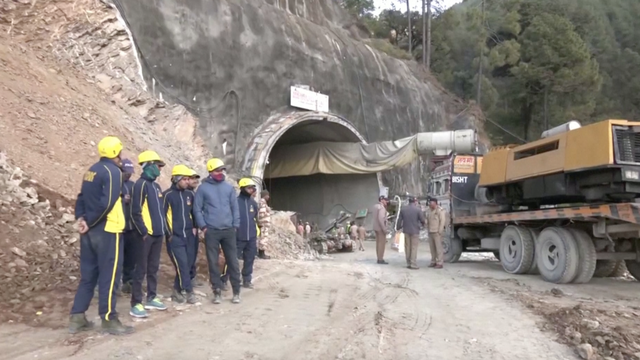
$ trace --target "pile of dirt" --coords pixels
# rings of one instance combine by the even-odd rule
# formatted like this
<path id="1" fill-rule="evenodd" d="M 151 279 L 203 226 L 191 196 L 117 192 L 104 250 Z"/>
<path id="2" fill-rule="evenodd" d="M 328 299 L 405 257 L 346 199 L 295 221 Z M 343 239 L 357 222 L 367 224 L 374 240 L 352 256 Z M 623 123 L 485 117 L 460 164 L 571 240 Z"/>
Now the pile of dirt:
<path id="1" fill-rule="evenodd" d="M 44 313 L 62 310 L 66 313 L 78 277 L 79 259 L 78 234 L 74 226 L 75 221 L 71 201 L 62 197 L 55 197 L 53 193 L 47 195 L 47 199 L 38 193 L 39 186 L 37 182 L 27 178 L 19 168 L 10 165 L 5 154 L 0 152 L 0 240 L 0 285 L 3 289 L 0 293 L 0 322 L 15 321 L 36 324 Z"/>
<path id="2" fill-rule="evenodd" d="M 557 287 L 545 292 L 533 290 L 528 286 L 514 279 L 500 281 L 500 284 L 492 280 L 485 283 L 494 291 L 506 294 L 516 299 L 532 311 L 546 320 L 540 323 L 540 328 L 557 334 L 559 341 L 574 347 L 575 351 L 583 360 L 640 360 L 640 307 L 621 302 L 611 301 L 600 302 L 589 299 L 574 299 Z"/>
<path id="3" fill-rule="evenodd" d="M 266 246 L 266 253 L 270 256 L 275 259 L 304 260 L 312 260 L 318 258 L 317 252 L 311 249 L 305 239 L 296 233 L 296 229 L 291 219 L 293 212 L 279 211 L 273 211 L 271 217 L 272 226 L 271 229 L 272 235 L 270 240 Z"/>

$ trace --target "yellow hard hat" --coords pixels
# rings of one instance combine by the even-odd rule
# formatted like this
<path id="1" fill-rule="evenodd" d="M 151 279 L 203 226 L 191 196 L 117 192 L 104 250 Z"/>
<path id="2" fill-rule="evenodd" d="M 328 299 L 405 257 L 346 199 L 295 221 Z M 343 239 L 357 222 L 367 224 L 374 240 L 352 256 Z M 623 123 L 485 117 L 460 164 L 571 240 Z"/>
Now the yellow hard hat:
<path id="1" fill-rule="evenodd" d="M 97 146 L 99 155 L 106 158 L 113 159 L 117 157 L 121 152 L 123 148 L 123 144 L 117 137 L 111 136 L 107 136 L 100 140 Z"/>
<path id="2" fill-rule="evenodd" d="M 156 152 L 151 150 L 148 150 L 144 151 L 138 155 L 138 160 L 139 164 L 142 164 L 148 162 L 157 162 L 161 164 L 159 165 L 164 165 L 164 163 Z"/>
<path id="3" fill-rule="evenodd" d="M 172 176 L 181 176 L 190 177 L 195 175 L 195 173 L 193 170 L 182 164 L 181 164 L 174 166 L 172 170 Z"/>
<path id="4" fill-rule="evenodd" d="M 250 178 L 242 178 L 238 183 L 239 187 L 241 187 L 256 186 L 255 182 Z"/>
<path id="5" fill-rule="evenodd" d="M 207 171 L 209 171 L 210 172 L 220 168 L 226 168 L 224 163 L 221 159 L 217 158 L 213 158 L 207 161 Z"/>

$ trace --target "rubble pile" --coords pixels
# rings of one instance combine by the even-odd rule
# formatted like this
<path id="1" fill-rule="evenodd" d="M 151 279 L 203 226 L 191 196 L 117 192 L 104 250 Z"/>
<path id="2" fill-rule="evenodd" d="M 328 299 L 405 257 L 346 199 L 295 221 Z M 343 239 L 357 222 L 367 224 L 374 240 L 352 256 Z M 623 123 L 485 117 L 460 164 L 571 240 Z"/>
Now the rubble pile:
<path id="1" fill-rule="evenodd" d="M 79 264 L 79 247 L 77 243 L 80 237 L 74 227 L 75 219 L 69 202 L 62 199 L 53 200 L 55 206 L 38 194 L 36 182 L 28 179 L 19 168 L 10 165 L 5 154 L 0 152 L 0 285 L 3 289 L 0 293 L 0 321 L 13 320 L 20 320 L 26 310 L 34 316 L 51 305 L 48 299 L 42 298 L 46 291 L 51 298 L 67 302 L 70 300 L 57 295 L 72 290 L 77 280 Z"/>
<path id="2" fill-rule="evenodd" d="M 273 211 L 271 217 L 271 238 L 266 247 L 266 253 L 270 256 L 275 259 L 306 260 L 316 259 L 318 256 L 317 252 L 311 249 L 305 239 L 296 233 L 296 229 L 291 219 L 293 212 L 279 211 Z"/>

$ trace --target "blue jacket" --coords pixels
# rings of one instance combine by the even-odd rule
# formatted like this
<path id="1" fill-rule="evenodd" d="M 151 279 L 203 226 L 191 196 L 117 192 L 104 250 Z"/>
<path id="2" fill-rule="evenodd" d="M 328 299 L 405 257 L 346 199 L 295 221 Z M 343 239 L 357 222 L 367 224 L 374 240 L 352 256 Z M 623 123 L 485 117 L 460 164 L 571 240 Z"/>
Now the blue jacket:
<path id="1" fill-rule="evenodd" d="M 133 191 L 134 181 L 128 180 L 123 182 L 122 190 L 122 194 L 121 194 L 124 211 L 125 221 L 126 219 L 125 231 L 130 231 L 134 229 L 133 222 L 131 216 L 131 202 Z"/>
<path id="2" fill-rule="evenodd" d="M 91 166 L 84 176 L 80 192 L 76 200 L 75 213 L 76 219 L 83 217 L 90 228 L 98 227 L 109 233 L 121 233 L 125 226 L 125 221 L 121 198 L 122 174 L 120 168 L 112 161 L 102 157 L 97 163 Z"/>
<path id="3" fill-rule="evenodd" d="M 163 197 L 161 188 L 156 182 L 149 179 L 143 174 L 135 183 L 133 189 L 133 193 L 131 205 L 131 217 L 137 231 L 143 236 L 147 235 L 156 236 L 160 236 L 165 235 L 166 221 L 163 203 Z"/>
<path id="4" fill-rule="evenodd" d="M 190 190 L 181 190 L 174 183 L 171 188 L 163 193 L 164 203 L 164 209 L 166 216 L 167 230 L 167 234 L 179 236 L 185 238 L 191 233 L 194 227 L 192 214 L 193 210 L 193 205 L 195 194 Z"/>
<path id="5" fill-rule="evenodd" d="M 240 217 L 240 225 L 237 234 L 237 240 L 255 240 L 257 237 L 257 228 L 258 212 L 259 208 L 257 202 L 252 197 L 245 193 L 241 192 L 237 198 Z"/>
<path id="6" fill-rule="evenodd" d="M 218 182 L 208 177 L 200 184 L 196 192 L 194 207 L 194 214 L 197 226 L 201 229 L 208 228 L 219 230 L 238 228 L 240 224 L 238 206 L 235 189 L 228 183 L 224 181 Z"/>

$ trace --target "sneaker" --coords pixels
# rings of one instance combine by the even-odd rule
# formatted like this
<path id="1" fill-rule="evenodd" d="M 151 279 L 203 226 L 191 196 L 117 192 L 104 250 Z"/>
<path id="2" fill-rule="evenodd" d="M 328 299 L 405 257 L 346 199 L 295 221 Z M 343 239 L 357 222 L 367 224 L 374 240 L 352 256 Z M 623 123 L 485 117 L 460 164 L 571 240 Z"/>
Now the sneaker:
<path id="1" fill-rule="evenodd" d="M 148 317 L 148 313 L 147 312 L 142 304 L 137 304 L 131 308 L 130 311 L 130 315 L 137 318 L 144 318 Z"/>
<path id="2" fill-rule="evenodd" d="M 180 292 L 174 289 L 171 296 L 172 301 L 176 303 L 181 304 L 185 302 L 185 296 Z"/>
<path id="3" fill-rule="evenodd" d="M 194 293 L 195 292 L 187 292 L 186 295 L 186 302 L 189 304 L 195 304 L 197 303 L 197 299 Z"/>
<path id="4" fill-rule="evenodd" d="M 245 288 L 249 289 L 253 289 L 254 287 L 252 283 L 250 282 L 243 282 L 242 286 Z"/>
<path id="5" fill-rule="evenodd" d="M 149 300 L 148 300 L 144 306 L 145 309 L 149 310 L 153 309 L 162 311 L 167 309 L 166 305 L 162 303 L 158 297 L 153 298 L 155 299 Z"/>
<path id="6" fill-rule="evenodd" d="M 84 313 L 82 314 L 73 314 L 70 316 L 69 327 L 69 333 L 74 334 L 84 331 L 91 330 L 94 326 L 93 322 L 88 321 Z"/>
<path id="7" fill-rule="evenodd" d="M 239 304 L 241 302 L 240 295 L 238 294 L 234 294 L 232 300 L 230 301 L 234 304 Z"/>
<path id="8" fill-rule="evenodd" d="M 217 289 L 219 290 L 214 290 L 214 297 L 212 302 L 214 303 L 212 304 L 220 304 L 221 302 L 221 290 Z"/>
<path id="9" fill-rule="evenodd" d="M 121 323 L 117 317 L 113 317 L 109 320 L 102 319 L 102 332 L 104 332 L 113 335 L 121 335 L 130 334 L 134 332 L 134 328 L 131 326 L 126 326 Z"/>

